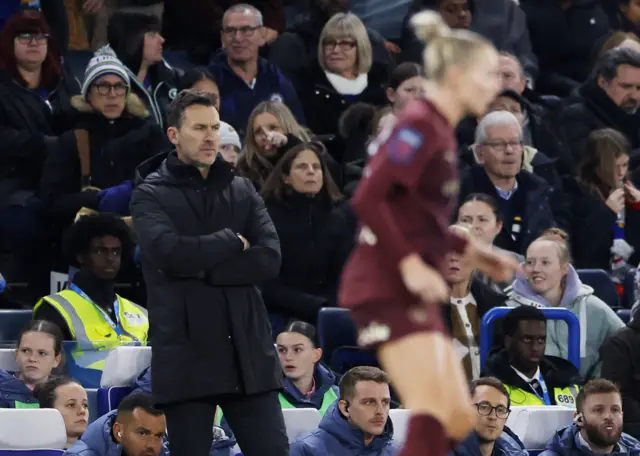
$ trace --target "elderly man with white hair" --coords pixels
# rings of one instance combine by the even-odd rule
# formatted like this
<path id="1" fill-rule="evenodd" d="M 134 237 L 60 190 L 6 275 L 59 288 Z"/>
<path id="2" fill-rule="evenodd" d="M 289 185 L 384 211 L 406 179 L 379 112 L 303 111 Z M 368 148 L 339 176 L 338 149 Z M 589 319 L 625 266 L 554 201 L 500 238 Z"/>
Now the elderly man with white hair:
<path id="1" fill-rule="evenodd" d="M 468 168 L 463 174 L 461 181 L 460 201 L 464 201 L 471 193 L 483 193 L 492 196 L 498 203 L 504 223 L 501 231 L 495 241 L 495 245 L 503 249 L 524 254 L 528 245 L 547 229 L 556 226 L 551 205 L 553 190 L 545 181 L 522 168 L 523 160 L 523 148 L 522 129 L 518 120 L 512 113 L 505 111 L 497 111 L 489 114 L 481 120 L 476 130 L 474 150 L 479 164 Z"/>

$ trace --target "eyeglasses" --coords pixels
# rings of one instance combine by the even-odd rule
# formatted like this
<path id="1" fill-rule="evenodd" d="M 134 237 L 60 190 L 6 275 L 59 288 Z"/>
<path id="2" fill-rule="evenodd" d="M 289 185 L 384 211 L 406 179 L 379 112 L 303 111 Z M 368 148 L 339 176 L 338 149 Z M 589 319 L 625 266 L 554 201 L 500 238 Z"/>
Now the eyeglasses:
<path id="1" fill-rule="evenodd" d="M 247 26 L 241 27 L 226 27 L 222 29 L 222 33 L 228 36 L 235 36 L 238 32 L 242 36 L 247 37 L 251 37 L 254 35 L 255 31 L 261 28 L 261 26 L 253 26 L 255 27 Z"/>
<path id="2" fill-rule="evenodd" d="M 323 45 L 325 51 L 330 51 L 334 50 L 336 46 L 342 51 L 348 51 L 356 47 L 356 42 L 352 40 L 324 40 Z"/>
<path id="3" fill-rule="evenodd" d="M 485 402 L 480 402 L 482 403 L 477 403 L 473 404 L 477 407 L 478 414 L 482 416 L 489 416 L 495 410 L 496 417 L 499 418 L 504 419 L 508 417 L 510 413 L 510 409 L 505 406 L 501 405 L 495 407 Z"/>
<path id="4" fill-rule="evenodd" d="M 523 142 L 514 140 L 512 141 L 496 141 L 486 142 L 483 144 L 499 151 L 504 151 L 508 148 L 513 149 L 518 149 L 523 146 Z"/>
<path id="5" fill-rule="evenodd" d="M 109 95 L 112 91 L 117 96 L 122 96 L 127 92 L 128 88 L 127 84 L 118 83 L 114 84 L 104 83 L 98 83 L 93 85 L 97 90 L 99 94 L 104 96 Z"/>
<path id="6" fill-rule="evenodd" d="M 30 44 L 34 39 L 37 44 L 42 44 L 47 43 L 49 38 L 49 34 L 41 33 L 21 33 L 16 36 L 18 40 L 21 44 Z"/>

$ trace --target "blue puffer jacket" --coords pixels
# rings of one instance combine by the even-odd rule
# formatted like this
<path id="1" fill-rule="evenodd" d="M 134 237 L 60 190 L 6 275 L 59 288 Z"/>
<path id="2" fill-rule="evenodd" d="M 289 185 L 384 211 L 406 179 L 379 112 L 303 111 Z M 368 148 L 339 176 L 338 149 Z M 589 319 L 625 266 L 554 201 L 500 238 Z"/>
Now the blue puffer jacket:
<path id="1" fill-rule="evenodd" d="M 380 436 L 375 437 L 369 445 L 365 446 L 363 432 L 352 425 L 342 416 L 336 402 L 329 409 L 321 421 L 318 429 L 298 438 L 291 445 L 290 456 L 326 456 L 330 455 L 351 456 L 364 456 L 368 455 L 383 456 L 393 456 L 400 450 L 400 446 L 392 440 L 393 434 L 393 423 L 388 419 L 383 432 Z"/>
<path id="2" fill-rule="evenodd" d="M 38 403 L 30 389 L 20 380 L 16 377 L 14 373 L 4 370 L 0 370 L 0 408 L 16 408 L 15 402 L 17 401 L 28 404 L 36 404 Z"/>
<path id="3" fill-rule="evenodd" d="M 317 363 L 314 370 L 315 390 L 308 398 L 300 392 L 291 379 L 287 378 L 284 379 L 284 390 L 281 392 L 288 402 L 297 408 L 314 408 L 319 409 L 322 407 L 324 396 L 329 389 L 333 389 L 338 397 L 340 392 L 335 384 L 336 376 L 320 363 Z"/>
<path id="4" fill-rule="evenodd" d="M 495 443 L 494 447 L 493 456 L 527 456 L 528 452 L 524 449 L 524 445 L 520 441 L 506 426 L 504 431 Z M 452 451 L 451 455 L 460 456 L 481 456 L 480 448 L 477 434 L 473 432 Z"/>
<path id="5" fill-rule="evenodd" d="M 575 423 L 558 431 L 547 445 L 547 449 L 539 456 L 602 456 L 597 453 L 593 452 L 589 447 L 582 443 L 579 437 L 580 428 Z M 624 448 L 623 452 L 617 447 L 611 454 L 611 456 L 640 456 L 640 442 L 627 434 L 623 433 L 618 441 Z"/>

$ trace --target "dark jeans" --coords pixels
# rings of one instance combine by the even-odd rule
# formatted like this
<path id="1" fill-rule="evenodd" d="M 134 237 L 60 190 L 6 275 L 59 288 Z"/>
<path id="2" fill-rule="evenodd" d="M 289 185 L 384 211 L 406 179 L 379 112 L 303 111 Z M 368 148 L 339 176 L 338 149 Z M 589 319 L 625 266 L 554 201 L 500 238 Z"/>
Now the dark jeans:
<path id="1" fill-rule="evenodd" d="M 214 417 L 217 404 L 222 408 L 224 416 L 235 436 L 244 456 L 289 456 L 289 445 L 281 407 L 277 391 L 251 395 L 231 395 L 217 396 L 206 399 L 168 405 L 164 408 L 166 416 L 169 445 L 171 456 L 209 456 L 213 438 Z"/>

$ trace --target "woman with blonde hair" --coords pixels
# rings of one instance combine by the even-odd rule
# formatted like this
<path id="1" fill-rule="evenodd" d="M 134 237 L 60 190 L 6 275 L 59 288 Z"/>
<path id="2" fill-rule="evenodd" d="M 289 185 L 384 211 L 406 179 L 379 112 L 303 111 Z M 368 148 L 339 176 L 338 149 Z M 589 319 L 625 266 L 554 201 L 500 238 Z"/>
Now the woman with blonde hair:
<path id="1" fill-rule="evenodd" d="M 429 89 L 425 97 L 411 102 L 400 115 L 394 127 L 382 132 L 370 149 L 371 156 L 362 180 L 353 197 L 352 205 L 361 222 L 355 249 L 344 270 L 339 304 L 352 310 L 351 314 L 359 330 L 359 345 L 375 349 L 382 366 L 391 379 L 402 403 L 412 413 L 404 446 L 398 456 L 445 455 L 458 440 L 464 439 L 477 421 L 477 412 L 471 402 L 465 375 L 441 316 L 441 303 L 449 300 L 449 290 L 442 274 L 443 259 L 450 251 L 468 255 L 471 266 L 499 280 L 507 280 L 519 266 L 512 258 L 494 251 L 462 234 L 449 232 L 449 224 L 458 194 L 457 160 L 454 127 L 467 115 L 482 115 L 500 89 L 498 52 L 487 40 L 470 31 L 450 29 L 436 12 L 426 11 L 413 16 L 412 23 L 418 36 L 427 43 L 424 57 Z M 341 411 L 348 417 L 348 403 L 340 401 Z"/>

